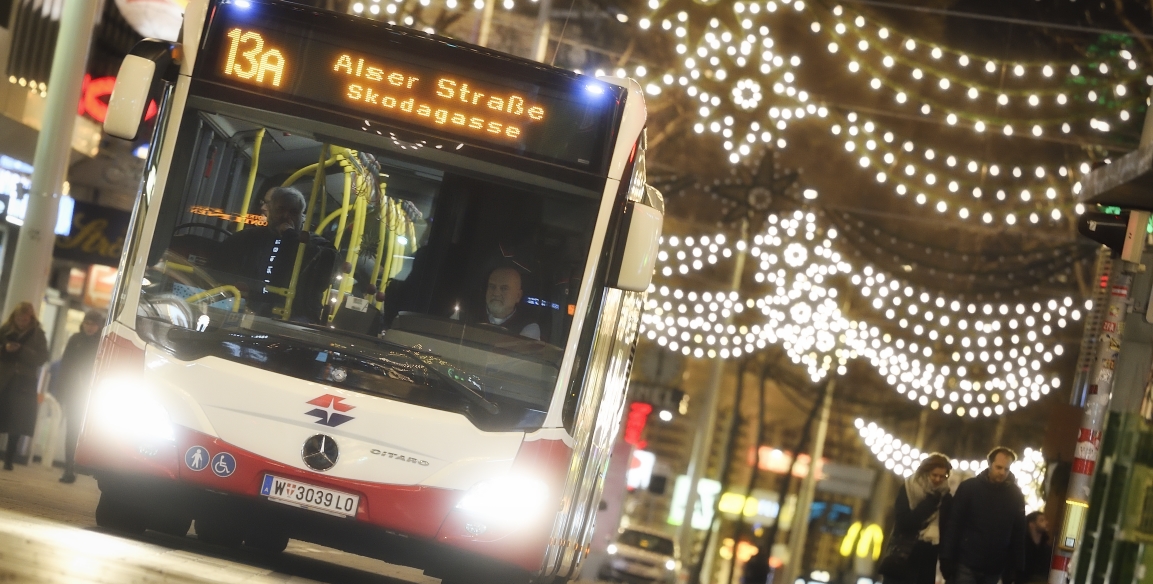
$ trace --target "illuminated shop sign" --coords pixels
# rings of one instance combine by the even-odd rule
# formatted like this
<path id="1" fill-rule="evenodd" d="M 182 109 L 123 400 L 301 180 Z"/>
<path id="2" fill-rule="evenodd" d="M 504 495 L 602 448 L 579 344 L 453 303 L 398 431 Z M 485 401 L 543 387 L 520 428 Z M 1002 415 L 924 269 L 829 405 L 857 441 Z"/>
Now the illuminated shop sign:
<path id="1" fill-rule="evenodd" d="M 709 529 L 712 523 L 713 513 L 717 498 L 722 490 L 719 481 L 702 477 L 697 484 L 698 500 L 692 516 L 691 525 L 694 529 Z M 690 479 L 687 475 L 679 475 L 676 480 L 670 505 L 667 523 L 671 525 L 678 526 L 683 523 L 683 518 L 688 499 Z"/>
<path id="2" fill-rule="evenodd" d="M 329 111 L 354 115 L 364 120 L 363 130 L 375 133 L 372 121 L 398 122 L 471 143 L 482 143 L 529 156 L 561 162 L 584 170 L 596 170 L 605 162 L 607 141 L 625 90 L 602 82 L 539 68 L 511 80 L 508 71 L 520 71 L 524 66 L 517 62 L 501 70 L 470 66 L 461 59 L 478 58 L 470 52 L 435 39 L 397 34 L 314 18 L 299 10 L 285 11 L 277 6 L 254 2 L 247 8 L 225 3 L 212 18 L 196 77 L 269 96 L 318 105 Z M 276 109 L 274 105 L 261 102 L 263 109 Z"/>
<path id="3" fill-rule="evenodd" d="M 78 114 L 87 116 L 102 124 L 107 116 L 108 104 L 117 78 L 110 76 L 94 78 L 86 74 L 83 81 L 81 99 L 78 110 Z M 150 101 L 145 115 L 146 120 L 152 119 L 158 113 L 158 107 L 155 101 Z"/>
<path id="4" fill-rule="evenodd" d="M 843 557 L 850 557 L 854 555 L 860 558 L 870 557 L 874 560 L 878 560 L 883 546 L 884 536 L 881 526 L 874 524 L 864 525 L 860 522 L 854 522 L 849 528 L 841 544 L 839 551 Z"/>
<path id="5" fill-rule="evenodd" d="M 634 450 L 632 454 L 629 468 L 626 472 L 626 486 L 628 490 L 648 489 L 654 469 L 656 457 L 654 453 L 643 450 Z"/>
<path id="6" fill-rule="evenodd" d="M 643 449 L 648 443 L 641 438 L 646 425 L 648 417 L 653 409 L 652 405 L 644 402 L 630 402 L 624 431 L 623 440 L 639 449 Z"/>
<path id="7" fill-rule="evenodd" d="M 0 201 L 4 208 L 0 210 L 7 222 L 17 226 L 23 226 L 29 201 L 30 177 L 23 171 L 32 172 L 31 166 L 6 156 L 0 156 Z M 60 198 L 57 219 L 54 225 L 54 234 L 68 236 L 71 232 L 75 200 L 66 195 Z M 67 182 L 64 189 L 67 193 Z"/>

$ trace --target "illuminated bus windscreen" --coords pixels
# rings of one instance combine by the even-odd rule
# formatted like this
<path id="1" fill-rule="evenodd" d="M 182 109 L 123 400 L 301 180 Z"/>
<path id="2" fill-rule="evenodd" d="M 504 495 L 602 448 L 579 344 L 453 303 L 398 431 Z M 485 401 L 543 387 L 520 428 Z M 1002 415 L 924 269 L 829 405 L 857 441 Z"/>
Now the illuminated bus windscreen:
<path id="1" fill-rule="evenodd" d="M 355 19 L 288 5 L 254 3 L 218 5 L 210 20 L 195 77 L 261 94 L 319 106 L 370 122 L 377 121 L 533 158 L 603 175 L 615 122 L 624 99 L 623 88 L 515 58 L 483 53 L 479 49 L 362 19 Z"/>

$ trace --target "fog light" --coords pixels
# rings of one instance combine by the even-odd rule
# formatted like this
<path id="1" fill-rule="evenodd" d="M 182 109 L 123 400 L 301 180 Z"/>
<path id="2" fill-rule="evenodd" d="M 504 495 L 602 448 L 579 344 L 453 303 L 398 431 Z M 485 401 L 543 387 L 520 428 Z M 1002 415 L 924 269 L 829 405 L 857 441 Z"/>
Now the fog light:
<path id="1" fill-rule="evenodd" d="M 487 531 L 487 526 L 483 524 L 473 523 L 466 523 L 464 527 L 465 531 L 469 534 L 473 536 L 479 536 Z"/>

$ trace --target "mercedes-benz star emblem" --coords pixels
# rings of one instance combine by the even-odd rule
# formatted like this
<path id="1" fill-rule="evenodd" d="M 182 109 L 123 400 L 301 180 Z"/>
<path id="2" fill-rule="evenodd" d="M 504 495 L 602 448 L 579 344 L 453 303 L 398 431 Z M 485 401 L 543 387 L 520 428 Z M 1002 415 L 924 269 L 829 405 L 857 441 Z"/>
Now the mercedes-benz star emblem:
<path id="1" fill-rule="evenodd" d="M 318 434 L 306 439 L 302 449 L 302 458 L 305 464 L 310 468 L 317 471 L 325 471 L 332 468 L 337 462 L 339 455 L 338 445 L 333 438 L 322 434 Z"/>

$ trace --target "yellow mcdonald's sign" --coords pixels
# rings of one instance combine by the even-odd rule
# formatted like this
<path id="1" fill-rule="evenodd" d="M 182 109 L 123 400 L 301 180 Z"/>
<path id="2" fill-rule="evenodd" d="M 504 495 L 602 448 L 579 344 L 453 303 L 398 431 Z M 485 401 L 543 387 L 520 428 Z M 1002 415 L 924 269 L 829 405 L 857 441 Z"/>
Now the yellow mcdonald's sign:
<path id="1" fill-rule="evenodd" d="M 849 528 L 840 546 L 840 554 L 844 557 L 849 557 L 855 553 L 857 557 L 865 558 L 871 555 L 874 560 L 878 560 L 882 549 L 884 537 L 882 528 L 875 523 L 864 527 L 860 521 L 853 523 Z"/>

